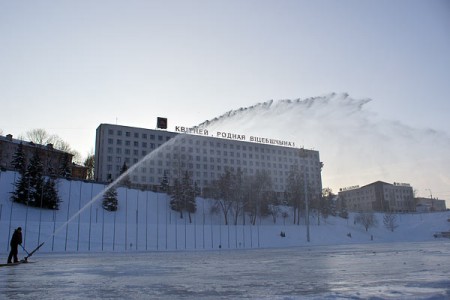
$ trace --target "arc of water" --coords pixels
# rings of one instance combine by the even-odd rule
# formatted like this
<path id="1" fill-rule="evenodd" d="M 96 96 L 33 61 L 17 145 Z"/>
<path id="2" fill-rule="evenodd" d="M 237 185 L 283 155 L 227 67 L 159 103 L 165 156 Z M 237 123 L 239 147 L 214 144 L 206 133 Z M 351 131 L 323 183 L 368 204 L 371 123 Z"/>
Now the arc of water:
<path id="1" fill-rule="evenodd" d="M 63 224 L 57 228 L 49 238 L 40 245 L 38 247 L 36 250 L 42 246 L 45 242 L 49 240 L 64 228 L 68 224 L 75 219 L 79 215 L 87 208 L 94 203 L 99 199 L 110 189 L 114 187 L 125 177 L 131 173 L 135 170 L 144 162 L 150 159 L 155 155 L 161 151 L 163 151 L 165 147 L 171 146 L 180 139 L 183 134 L 174 137 L 153 151 L 149 153 L 139 161 L 135 164 L 131 166 L 128 170 L 119 176 L 116 180 L 112 182 L 108 185 L 99 193 L 94 197 L 75 213 Z"/>

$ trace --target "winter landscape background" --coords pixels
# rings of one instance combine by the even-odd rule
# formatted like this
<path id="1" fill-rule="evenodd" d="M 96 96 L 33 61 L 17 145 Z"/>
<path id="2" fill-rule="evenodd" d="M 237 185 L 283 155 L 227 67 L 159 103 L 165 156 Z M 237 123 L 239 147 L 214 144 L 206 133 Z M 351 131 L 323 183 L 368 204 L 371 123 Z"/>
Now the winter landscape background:
<path id="1" fill-rule="evenodd" d="M 11 202 L 10 196 L 17 173 L 13 172 L 0 172 L 0 254 L 6 262 L 10 235 L 17 226 L 23 227 L 24 246 L 29 252 L 44 241 L 44 245 L 28 260 L 36 263 L 0 268 L 0 294 L 9 299 L 203 299 L 447 299 L 450 295 L 449 266 L 450 239 L 432 237 L 434 233 L 450 229 L 449 212 L 398 214 L 396 220 L 397 228 L 392 232 L 383 226 L 383 214 L 376 214 L 378 225 L 366 231 L 362 226 L 353 222 L 355 214 L 350 213 L 348 220 L 337 217 L 319 218 L 313 213 L 310 218 L 310 243 L 306 239 L 306 228 L 303 217 L 300 225 L 293 225 L 291 218 L 277 218 L 275 224 L 271 217 L 259 219 L 255 225 L 225 225 L 221 214 L 210 214 L 211 200 L 197 199 L 197 212 L 192 215 L 192 223 L 169 209 L 169 198 L 165 194 L 118 188 L 118 212 L 107 212 L 101 207 L 103 185 L 91 182 L 59 180 L 58 187 L 62 201 L 58 211 L 38 209 Z M 18 257 L 22 258 L 27 254 L 20 248 Z M 285 232 L 285 237 L 280 236 L 281 231 Z"/>

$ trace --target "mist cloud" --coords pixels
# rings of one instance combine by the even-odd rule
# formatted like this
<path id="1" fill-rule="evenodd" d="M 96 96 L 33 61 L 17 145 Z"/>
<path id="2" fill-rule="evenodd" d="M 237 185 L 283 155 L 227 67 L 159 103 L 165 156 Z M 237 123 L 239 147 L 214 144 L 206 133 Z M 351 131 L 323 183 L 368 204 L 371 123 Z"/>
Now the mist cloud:
<path id="1" fill-rule="evenodd" d="M 230 111 L 214 119 L 203 122 L 199 127 L 206 127 L 212 132 L 220 131 L 271 138 L 295 142 L 296 146 L 318 150 L 324 165 L 322 176 L 324 187 L 331 187 L 336 193 L 340 187 L 369 184 L 374 181 L 399 182 L 410 183 L 420 196 L 429 196 L 427 189 L 434 191 L 433 196 L 439 196 L 439 192 L 448 194 L 450 181 L 450 138 L 448 133 L 435 130 L 414 128 L 393 120 L 385 120 L 368 108 L 371 99 L 353 99 L 346 93 L 338 94 L 333 93 L 323 96 L 305 99 L 269 101 L 248 107 Z"/>

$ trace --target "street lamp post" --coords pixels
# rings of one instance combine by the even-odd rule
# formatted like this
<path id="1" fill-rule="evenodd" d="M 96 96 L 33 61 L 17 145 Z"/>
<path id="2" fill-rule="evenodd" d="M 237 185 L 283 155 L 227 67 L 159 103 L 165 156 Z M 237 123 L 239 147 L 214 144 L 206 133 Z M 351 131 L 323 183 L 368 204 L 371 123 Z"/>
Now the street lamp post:
<path id="1" fill-rule="evenodd" d="M 309 219 L 309 204 L 307 192 L 306 167 L 306 157 L 307 155 L 306 150 L 302 149 L 300 155 L 303 159 L 303 172 L 304 186 L 305 204 L 306 216 L 306 220 L 307 238 L 307 242 L 310 242 L 310 238 Z"/>
<path id="2" fill-rule="evenodd" d="M 430 196 L 431 208 L 432 212 L 434 210 L 433 203 L 432 193 L 431 189 L 425 189 L 428 190 L 430 192 Z"/>

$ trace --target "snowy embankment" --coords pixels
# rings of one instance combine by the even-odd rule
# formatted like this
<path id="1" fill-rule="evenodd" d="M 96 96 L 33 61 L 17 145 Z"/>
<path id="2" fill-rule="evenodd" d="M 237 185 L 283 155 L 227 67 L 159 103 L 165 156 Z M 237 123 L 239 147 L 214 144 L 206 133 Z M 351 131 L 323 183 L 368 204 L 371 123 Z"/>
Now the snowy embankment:
<path id="1" fill-rule="evenodd" d="M 24 246 L 29 252 L 43 242 L 40 252 L 158 251 L 260 248 L 369 243 L 432 241 L 434 232 L 450 231 L 450 212 L 403 214 L 396 215 L 396 228 L 393 233 L 383 226 L 383 214 L 377 214 L 378 225 L 367 230 L 360 225 L 354 223 L 354 214 L 350 214 L 349 219 L 344 219 L 337 217 L 319 218 L 312 213 L 310 217 L 310 242 L 307 242 L 307 228 L 303 217 L 300 225 L 293 225 L 292 216 L 285 219 L 278 217 L 275 223 L 271 217 L 258 220 L 256 225 L 243 224 L 242 215 L 238 225 L 225 224 L 223 215 L 209 213 L 212 201 L 199 198 L 197 202 L 197 212 L 193 214 L 191 224 L 187 215 L 181 220 L 179 214 L 169 209 L 169 198 L 164 194 L 122 188 L 118 189 L 119 208 L 117 212 L 107 212 L 101 208 L 102 199 L 101 195 L 104 185 L 79 181 L 60 180 L 58 184 L 59 194 L 62 200 L 59 210 L 55 211 L 38 209 L 10 202 L 10 194 L 13 190 L 13 183 L 17 175 L 13 172 L 0 172 L 0 253 L 6 253 L 9 249 L 9 240 L 14 229 L 19 226 L 23 228 Z M 285 237 L 280 236 L 281 231 L 285 233 Z"/>

